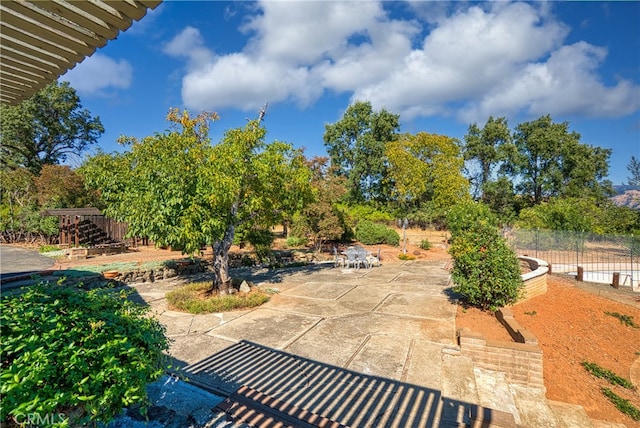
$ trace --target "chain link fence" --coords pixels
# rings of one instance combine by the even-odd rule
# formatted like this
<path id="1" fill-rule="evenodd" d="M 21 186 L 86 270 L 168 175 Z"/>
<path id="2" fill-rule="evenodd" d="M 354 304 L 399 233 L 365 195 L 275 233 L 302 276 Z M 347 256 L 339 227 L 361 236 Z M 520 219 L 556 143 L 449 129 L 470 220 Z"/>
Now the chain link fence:
<path id="1" fill-rule="evenodd" d="M 634 291 L 640 292 L 640 236 L 608 235 L 600 235 L 582 232 L 505 229 L 503 233 L 509 244 L 518 255 L 533 257 L 547 261 L 551 265 L 552 273 L 562 273 L 570 275 L 576 275 L 580 272 L 584 281 L 612 284 L 617 282 L 620 287 L 629 287 Z"/>

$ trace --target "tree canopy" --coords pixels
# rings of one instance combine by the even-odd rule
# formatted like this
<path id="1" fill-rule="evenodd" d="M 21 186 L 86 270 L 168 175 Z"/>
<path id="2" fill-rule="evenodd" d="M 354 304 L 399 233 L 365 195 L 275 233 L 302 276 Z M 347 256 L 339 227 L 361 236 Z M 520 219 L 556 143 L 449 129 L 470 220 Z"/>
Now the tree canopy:
<path id="1" fill-rule="evenodd" d="M 392 183 L 393 195 L 404 207 L 420 205 L 425 202 L 431 201 L 436 209 L 443 211 L 461 200 L 469 197 L 468 190 L 468 181 L 462 174 L 464 163 L 459 147 L 456 140 L 446 136 L 424 133 L 414 135 L 408 134 L 401 135 L 396 141 L 388 143 L 385 154 L 389 163 L 389 179 Z"/>
<path id="2" fill-rule="evenodd" d="M 128 223 L 130 235 L 147 236 L 159 245 L 171 245 L 190 253 L 210 244 L 214 251 L 214 289 L 224 293 L 230 284 L 228 269 L 228 253 L 238 227 L 249 229 L 256 227 L 264 228 L 279 223 L 288 214 L 300 209 L 310 198 L 310 174 L 301 152 L 282 142 L 264 143 L 266 131 L 259 120 L 251 120 L 243 127 L 226 131 L 221 142 L 213 147 L 208 140 L 208 123 L 218 117 L 214 114 L 203 113 L 192 119 L 186 111 L 181 113 L 172 108 L 167 118 L 172 124 L 171 130 L 141 139 L 126 138 L 121 141 L 131 149 L 123 154 L 100 154 L 88 160 L 82 170 L 90 184 L 100 190 L 107 205 L 106 214 Z"/>
<path id="3" fill-rule="evenodd" d="M 349 106 L 340 120 L 333 124 L 325 125 L 324 141 L 332 164 L 335 168 L 337 174 L 347 178 L 348 194 L 349 200 L 356 203 L 385 200 L 386 193 L 384 187 L 384 183 L 386 168 L 384 155 L 385 151 L 385 144 L 396 139 L 399 128 L 399 115 L 393 114 L 383 109 L 378 112 L 374 111 L 370 103 L 360 101 Z"/>
<path id="4" fill-rule="evenodd" d="M 1 130 L 0 137 L 0 163 L 6 168 L 24 167 L 34 174 L 39 174 L 43 166 L 63 162 L 71 155 L 80 155 L 91 145 L 96 143 L 104 128 L 98 117 L 92 117 L 89 111 L 82 108 L 81 102 L 74 89 L 66 82 L 60 83 L 54 82 L 17 106 L 0 106 L 0 117 Z"/>
<path id="5" fill-rule="evenodd" d="M 508 156 L 503 168 L 510 173 L 517 183 L 517 189 L 523 194 L 529 197 L 532 205 L 538 204 L 553 196 L 592 196 L 601 198 L 612 195 L 611 182 L 604 180 L 608 173 L 608 160 L 611 154 L 611 150 L 598 147 L 593 147 L 580 143 L 580 133 L 568 131 L 568 122 L 554 123 L 550 115 L 545 115 L 536 120 L 519 124 L 514 131 L 512 144 L 508 145 Z"/>
<path id="6" fill-rule="evenodd" d="M 485 200 L 485 194 L 487 190 L 485 187 L 492 179 L 495 166 L 505 157 L 502 151 L 503 146 L 511 142 L 511 135 L 508 125 L 507 119 L 503 117 L 497 118 L 490 116 L 483 128 L 481 130 L 475 122 L 469 126 L 468 132 L 465 136 L 464 154 L 465 160 L 473 160 L 477 162 L 480 170 L 477 175 L 471 177 L 481 194 L 481 199 Z"/>

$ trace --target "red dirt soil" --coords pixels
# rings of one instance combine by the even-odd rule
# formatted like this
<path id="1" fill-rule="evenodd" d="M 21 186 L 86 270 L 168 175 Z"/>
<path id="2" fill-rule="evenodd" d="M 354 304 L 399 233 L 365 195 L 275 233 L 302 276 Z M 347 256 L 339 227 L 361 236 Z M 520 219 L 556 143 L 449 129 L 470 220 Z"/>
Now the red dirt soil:
<path id="1" fill-rule="evenodd" d="M 547 399 L 581 405 L 592 419 L 622 423 L 629 427 L 640 427 L 640 423 L 620 412 L 600 391 L 605 386 L 640 409 L 640 394 L 638 390 L 634 392 L 595 377 L 586 371 L 580 363 L 587 361 L 609 370 L 628 380 L 631 365 L 640 355 L 640 329 L 624 325 L 619 319 L 604 313 L 608 312 L 631 316 L 636 324 L 640 324 L 640 308 L 617 302 L 577 288 L 572 280 L 556 276 L 549 276 L 547 293 L 511 307 L 516 320 L 526 329 L 535 335 L 543 351 L 543 368 Z M 472 308 L 464 309 L 459 305 L 456 320 L 457 328 L 467 327 L 491 340 L 512 340 L 504 328 L 492 314 Z"/>

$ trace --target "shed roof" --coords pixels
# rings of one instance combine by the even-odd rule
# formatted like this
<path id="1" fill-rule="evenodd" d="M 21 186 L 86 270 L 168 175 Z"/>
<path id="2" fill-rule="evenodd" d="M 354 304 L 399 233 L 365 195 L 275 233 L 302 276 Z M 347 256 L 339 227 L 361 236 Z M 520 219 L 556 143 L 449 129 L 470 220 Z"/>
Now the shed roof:
<path id="1" fill-rule="evenodd" d="M 87 208 L 78 208 L 56 209 L 51 209 L 45 210 L 40 213 L 43 216 L 61 216 L 65 215 L 74 216 L 89 216 L 102 215 L 101 211 L 96 208 L 91 207 Z"/>
<path id="2" fill-rule="evenodd" d="M 0 102 L 4 104 L 15 105 L 26 99 L 53 81 L 111 40 L 146 15 L 147 11 L 158 6 L 162 0 L 123 0 L 115 1 L 93 0 L 72 1 L 68 0 L 9 0 L 0 2 L 0 46 Z"/>

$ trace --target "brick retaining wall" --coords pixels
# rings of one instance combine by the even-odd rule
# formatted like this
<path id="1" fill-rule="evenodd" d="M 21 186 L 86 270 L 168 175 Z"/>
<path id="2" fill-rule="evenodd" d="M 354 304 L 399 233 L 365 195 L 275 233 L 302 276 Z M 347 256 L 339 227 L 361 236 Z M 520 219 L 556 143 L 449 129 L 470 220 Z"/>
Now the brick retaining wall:
<path id="1" fill-rule="evenodd" d="M 524 282 L 523 293 L 523 297 L 517 301 L 521 302 L 546 293 L 547 289 L 547 277 L 549 270 L 549 266 L 546 261 L 530 257 L 522 256 L 517 257 L 522 261 L 527 262 L 531 270 L 532 271 L 521 275 Z"/>
<path id="2" fill-rule="evenodd" d="M 542 388 L 544 388 L 543 371 L 543 355 L 536 338 L 533 334 L 526 330 L 514 319 L 511 310 L 502 308 L 497 314 L 497 318 L 505 327 L 516 342 L 486 340 L 484 336 L 467 328 L 458 330 L 458 337 L 461 354 L 471 357 L 477 367 L 498 371 L 505 373 L 509 382 Z"/>

